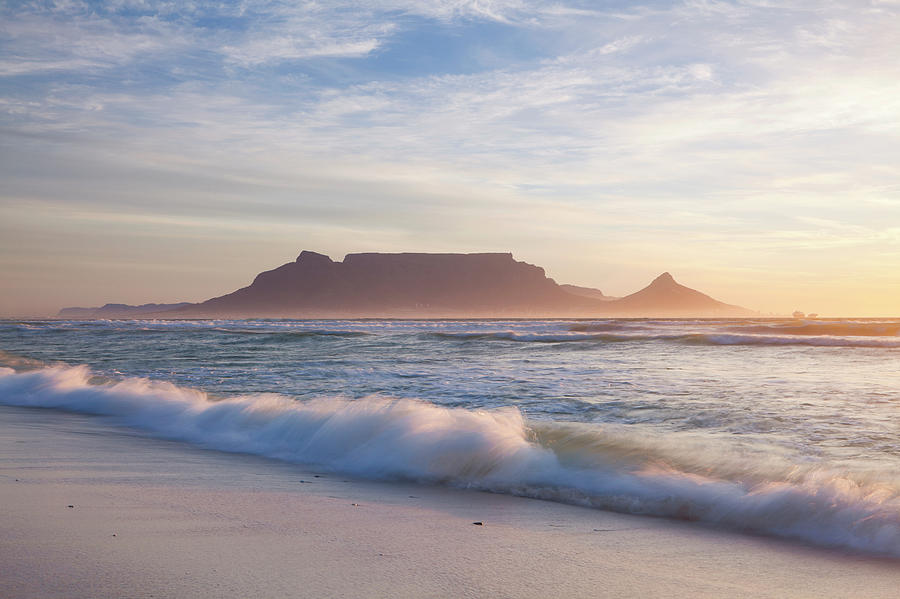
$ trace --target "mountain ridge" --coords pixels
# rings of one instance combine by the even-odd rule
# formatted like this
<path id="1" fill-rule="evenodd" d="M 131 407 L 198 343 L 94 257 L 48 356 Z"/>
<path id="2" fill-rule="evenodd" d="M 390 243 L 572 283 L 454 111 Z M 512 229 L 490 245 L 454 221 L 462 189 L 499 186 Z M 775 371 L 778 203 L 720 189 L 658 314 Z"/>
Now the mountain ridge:
<path id="1" fill-rule="evenodd" d="M 139 305 L 131 305 L 119 303 L 108 303 L 99 307 L 65 307 L 58 312 L 57 317 L 94 319 L 113 318 L 124 318 L 164 312 L 181 308 L 191 305 L 190 301 L 166 304 L 150 303 Z"/>
<path id="2" fill-rule="evenodd" d="M 611 301 L 619 298 L 606 295 L 599 289 L 591 287 L 587 287 L 568 284 L 560 284 L 559 286 L 565 291 L 572 294 L 606 301 Z"/>
<path id="3" fill-rule="evenodd" d="M 180 310 L 180 315 L 209 314 L 219 316 L 237 316 L 250 313 L 269 316 L 340 317 L 485 317 L 493 316 L 529 317 L 558 312 L 571 313 L 590 311 L 593 300 L 568 294 L 546 275 L 543 268 L 516 260 L 511 253 L 430 254 L 418 253 L 365 253 L 349 254 L 337 262 L 322 254 L 304 250 L 295 261 L 257 275 L 249 286 Z"/>
<path id="4" fill-rule="evenodd" d="M 515 260 L 512 253 L 348 253 L 342 261 L 334 261 L 329 256 L 304 249 L 294 261 L 256 275 L 248 286 L 196 304 L 180 304 L 158 311 L 137 311 L 153 304 L 136 307 L 122 306 L 121 316 L 110 315 L 109 309 L 104 317 L 221 318 L 285 317 L 290 318 L 464 318 L 610 317 L 751 316 L 753 311 L 721 302 L 703 293 L 677 283 L 669 272 L 664 272 L 643 289 L 622 298 L 609 298 L 598 289 L 558 284 L 539 266 Z M 73 308 L 60 310 L 61 317 Z"/>

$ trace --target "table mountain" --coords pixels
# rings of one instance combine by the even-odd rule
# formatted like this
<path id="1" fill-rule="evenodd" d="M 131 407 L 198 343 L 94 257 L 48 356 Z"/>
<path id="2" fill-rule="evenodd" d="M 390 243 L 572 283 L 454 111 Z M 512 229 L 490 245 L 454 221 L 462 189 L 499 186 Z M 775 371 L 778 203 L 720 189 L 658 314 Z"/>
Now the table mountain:
<path id="1" fill-rule="evenodd" d="M 349 318 L 618 317 L 751 316 L 752 311 L 720 302 L 700 292 L 678 284 L 669 273 L 662 274 L 644 289 L 622 298 L 609 298 L 596 289 L 556 284 L 540 267 L 515 260 L 511 253 L 436 254 L 414 253 L 367 253 L 349 254 L 338 263 L 325 255 L 304 250 L 295 261 L 259 274 L 248 287 L 196 304 L 126 306 L 118 304 L 96 309 L 64 309 L 59 316 L 71 318 L 250 318 L 254 317 L 321 318 Z M 79 310 L 93 311 L 90 315 Z"/>

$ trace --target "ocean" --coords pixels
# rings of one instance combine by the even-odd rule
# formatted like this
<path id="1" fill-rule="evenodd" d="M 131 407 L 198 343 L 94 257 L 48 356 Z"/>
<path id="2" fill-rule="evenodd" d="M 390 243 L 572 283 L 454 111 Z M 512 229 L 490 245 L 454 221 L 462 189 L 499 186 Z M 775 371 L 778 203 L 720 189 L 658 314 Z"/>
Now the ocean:
<path id="1" fill-rule="evenodd" d="M 220 451 L 253 454 L 368 479 L 411 481 L 517 495 L 621 512 L 694 521 L 699 525 L 792 539 L 816 545 L 900 558 L 900 319 L 744 319 L 696 320 L 602 319 L 598 320 L 268 320 L 0 321 L 0 404 L 95 414 L 113 432 L 119 426 Z"/>

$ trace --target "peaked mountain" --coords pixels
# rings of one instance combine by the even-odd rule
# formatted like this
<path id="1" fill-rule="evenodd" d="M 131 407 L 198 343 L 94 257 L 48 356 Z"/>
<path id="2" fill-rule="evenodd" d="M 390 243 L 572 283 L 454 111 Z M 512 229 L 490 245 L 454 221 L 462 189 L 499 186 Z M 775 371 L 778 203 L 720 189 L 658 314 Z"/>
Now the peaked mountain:
<path id="1" fill-rule="evenodd" d="M 627 314 L 657 316 L 749 316 L 754 312 L 741 307 L 724 303 L 700 292 L 677 283 L 670 273 L 664 272 L 655 279 L 646 287 L 637 292 L 606 304 L 607 308 L 618 314 Z"/>

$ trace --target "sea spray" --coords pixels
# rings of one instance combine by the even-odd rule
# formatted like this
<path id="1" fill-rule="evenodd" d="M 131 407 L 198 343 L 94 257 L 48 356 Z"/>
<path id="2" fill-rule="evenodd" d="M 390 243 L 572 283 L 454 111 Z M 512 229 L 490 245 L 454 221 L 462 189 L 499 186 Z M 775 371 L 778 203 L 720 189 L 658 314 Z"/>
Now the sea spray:
<path id="1" fill-rule="evenodd" d="M 441 407 L 424 401 L 373 397 L 357 399 L 325 398 L 299 401 L 277 394 L 254 394 L 214 400 L 200 390 L 139 378 L 108 379 L 95 376 L 86 366 L 55 366 L 22 372 L 0 367 L 0 404 L 49 408 L 106 416 L 115 423 L 148 431 L 159 437 L 190 442 L 208 448 L 261 455 L 376 479 L 401 479 L 444 484 L 579 504 L 618 511 L 699 521 L 728 528 L 803 540 L 822 545 L 900 556 L 900 489 L 894 480 L 865 474 L 854 476 L 824 465 L 745 460 L 681 444 L 669 438 L 630 437 L 624 429 L 608 433 L 601 427 L 528 421 L 518 409 L 479 410 Z"/>

